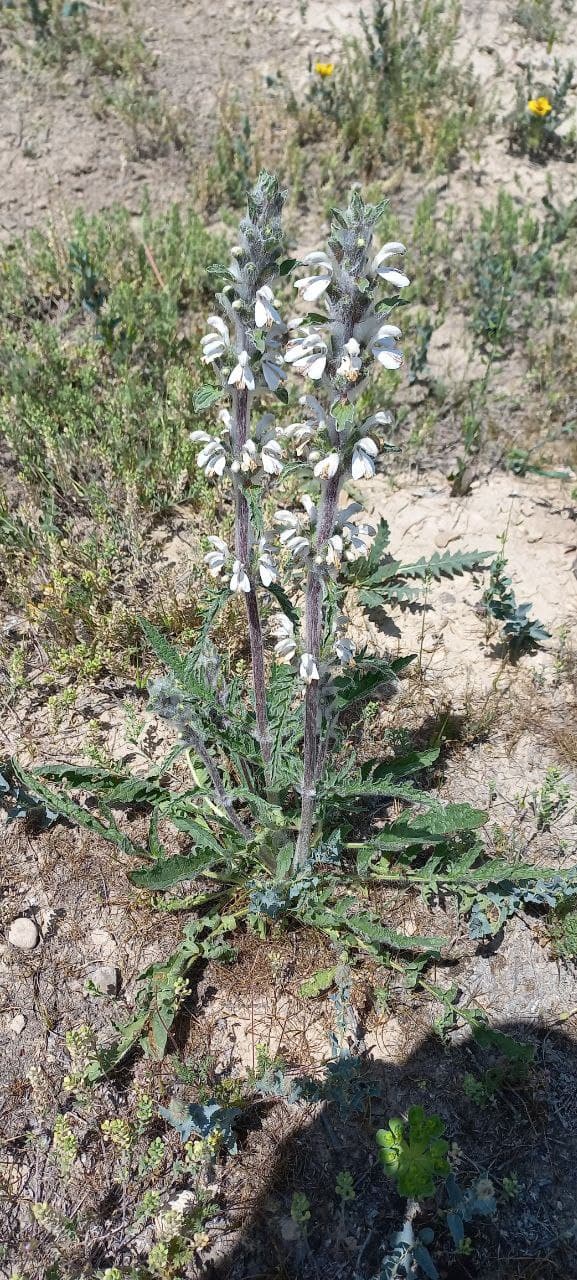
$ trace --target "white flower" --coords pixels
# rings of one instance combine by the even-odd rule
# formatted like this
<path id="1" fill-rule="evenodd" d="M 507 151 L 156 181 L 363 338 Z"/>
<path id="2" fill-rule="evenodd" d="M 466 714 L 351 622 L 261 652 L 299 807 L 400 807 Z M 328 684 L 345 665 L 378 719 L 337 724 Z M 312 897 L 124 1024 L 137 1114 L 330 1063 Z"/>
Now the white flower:
<path id="1" fill-rule="evenodd" d="M 220 434 L 230 433 L 231 423 L 231 415 L 229 409 L 223 408 L 219 411 L 218 416 L 219 420 L 223 423 L 223 430 Z"/>
<path id="2" fill-rule="evenodd" d="M 328 540 L 326 547 L 326 559 L 328 564 L 336 569 L 340 567 L 344 546 L 342 537 L 338 534 L 334 534 Z"/>
<path id="3" fill-rule="evenodd" d="M 277 354 L 272 355 L 266 352 L 262 355 L 261 365 L 262 375 L 269 390 L 275 392 L 278 388 L 286 375 L 281 366 L 284 362 L 283 357 Z"/>
<path id="4" fill-rule="evenodd" d="M 256 291 L 254 312 L 255 318 L 255 323 L 258 328 L 269 328 L 276 323 L 281 323 L 281 317 L 275 305 L 275 301 L 272 289 L 267 284 Z"/>
<path id="5" fill-rule="evenodd" d="M 261 452 L 261 461 L 264 472 L 270 475 L 280 475 L 283 467 L 282 460 L 282 451 L 280 446 L 276 440 L 270 440 L 263 445 Z"/>
<path id="6" fill-rule="evenodd" d="M 335 653 L 340 662 L 346 665 L 352 662 L 354 658 L 356 650 L 354 642 L 344 635 L 337 638 L 334 647 Z"/>
<path id="7" fill-rule="evenodd" d="M 281 534 L 279 540 L 284 549 L 290 551 L 293 556 L 297 559 L 305 559 L 309 553 L 310 547 L 309 540 L 299 533 L 289 529 L 285 529 Z"/>
<path id="8" fill-rule="evenodd" d="M 377 273 L 381 279 L 398 288 L 404 288 L 410 284 L 410 280 L 401 272 L 396 268 L 383 265 L 389 258 L 404 254 L 406 250 L 405 246 L 400 242 L 387 242 L 380 250 L 375 257 L 372 264 L 372 271 Z"/>
<path id="9" fill-rule="evenodd" d="M 310 421 L 289 424 L 279 429 L 280 433 L 285 437 L 293 440 L 295 444 L 295 451 L 297 456 L 301 456 L 303 451 L 315 432 L 316 425 Z"/>
<path id="10" fill-rule="evenodd" d="M 214 438 L 207 432 L 203 430 L 190 431 L 189 438 L 192 443 L 207 443 Z"/>
<path id="11" fill-rule="evenodd" d="M 268 587 L 273 583 L 277 581 L 277 570 L 270 548 L 267 543 L 265 538 L 261 537 L 259 541 L 259 548 L 257 558 L 257 564 L 259 575 L 264 586 Z"/>
<path id="12" fill-rule="evenodd" d="M 228 380 L 228 385 L 237 385 L 240 390 L 247 389 L 254 390 L 255 384 L 254 375 L 250 366 L 248 352 L 242 351 L 239 356 L 238 363 L 233 369 Z"/>
<path id="13" fill-rule="evenodd" d="M 210 363 L 222 357 L 230 343 L 230 338 L 229 331 L 225 323 L 219 316 L 213 315 L 208 317 L 208 323 L 214 332 L 210 332 L 201 339 L 202 357 L 204 363 Z"/>
<path id="14" fill-rule="evenodd" d="M 217 439 L 211 438 L 197 456 L 197 466 L 205 470 L 207 478 L 213 475 L 222 476 L 225 468 L 227 459 L 225 450 L 221 441 Z"/>
<path id="15" fill-rule="evenodd" d="M 308 392 L 299 398 L 299 403 L 305 406 L 310 410 L 320 429 L 326 428 L 326 411 L 315 396 Z"/>
<path id="16" fill-rule="evenodd" d="M 393 422 L 393 416 L 388 410 L 380 410 L 366 419 L 363 425 L 363 430 L 367 431 L 376 426 L 390 426 Z"/>
<path id="17" fill-rule="evenodd" d="M 319 681 L 319 673 L 317 665 L 313 655 L 305 652 L 301 655 L 299 673 L 302 680 L 308 685 L 315 681 Z"/>
<path id="18" fill-rule="evenodd" d="M 233 572 L 230 581 L 230 591 L 237 593 L 249 593 L 251 589 L 249 578 L 241 562 L 237 558 L 233 564 Z"/>
<path id="19" fill-rule="evenodd" d="M 280 662 L 286 663 L 291 661 L 296 652 L 296 642 L 294 636 L 294 627 L 290 618 L 282 612 L 273 616 L 272 621 L 272 634 L 277 637 L 277 642 L 274 647 L 275 653 Z"/>
<path id="20" fill-rule="evenodd" d="M 278 509 L 273 516 L 274 523 L 284 528 L 289 528 L 293 530 L 297 530 L 299 526 L 299 516 L 287 509 Z"/>
<path id="21" fill-rule="evenodd" d="M 229 557 L 229 550 L 227 545 L 221 538 L 212 535 L 208 539 L 209 543 L 213 546 L 214 550 L 206 554 L 203 561 L 207 564 L 210 575 L 216 578 L 221 573 Z"/>
<path id="22" fill-rule="evenodd" d="M 398 369 L 403 361 L 402 353 L 396 348 L 395 339 L 401 337 L 401 331 L 397 326 L 389 324 L 383 324 L 378 330 L 371 344 L 371 352 L 384 367 L 390 369 Z"/>
<path id="23" fill-rule="evenodd" d="M 328 349 L 325 340 L 317 333 L 311 333 L 290 340 L 286 347 L 285 357 L 286 363 L 292 363 L 296 371 L 308 376 L 314 380 L 319 380 L 323 375 L 326 365 Z"/>
<path id="24" fill-rule="evenodd" d="M 352 462 L 352 476 L 354 480 L 369 479 L 375 474 L 375 460 L 378 456 L 378 448 L 375 442 L 369 437 L 362 437 L 355 445 L 353 449 Z"/>
<path id="25" fill-rule="evenodd" d="M 258 460 L 256 443 L 252 440 L 247 440 L 241 449 L 240 464 L 240 469 L 244 474 L 256 471 L 259 465 Z"/>
<path id="26" fill-rule="evenodd" d="M 344 353 L 340 363 L 337 369 L 337 373 L 349 381 L 354 382 L 358 380 L 362 367 L 362 361 L 360 357 L 360 348 L 359 344 L 355 338 L 350 338 L 344 346 Z"/>
<path id="27" fill-rule="evenodd" d="M 352 522 L 347 522 L 343 527 L 343 538 L 345 545 L 345 561 L 354 562 L 360 558 L 366 558 L 370 551 L 370 543 L 376 532 L 373 526 L 366 524 L 357 525 Z"/>
<path id="28" fill-rule="evenodd" d="M 327 480 L 333 477 L 336 473 L 338 469 L 340 461 L 339 454 L 335 452 L 332 452 L 315 464 L 313 475 L 323 480 Z"/>
<path id="29" fill-rule="evenodd" d="M 312 525 L 316 524 L 317 514 L 317 508 L 316 506 L 308 494 L 303 494 L 300 499 L 301 503 L 306 513 L 310 523 Z"/>
<path id="30" fill-rule="evenodd" d="M 322 250 L 309 253 L 302 261 L 320 268 L 317 274 L 307 276 L 296 282 L 294 287 L 298 290 L 304 301 L 311 302 L 317 301 L 328 287 L 332 279 L 332 265 Z"/>

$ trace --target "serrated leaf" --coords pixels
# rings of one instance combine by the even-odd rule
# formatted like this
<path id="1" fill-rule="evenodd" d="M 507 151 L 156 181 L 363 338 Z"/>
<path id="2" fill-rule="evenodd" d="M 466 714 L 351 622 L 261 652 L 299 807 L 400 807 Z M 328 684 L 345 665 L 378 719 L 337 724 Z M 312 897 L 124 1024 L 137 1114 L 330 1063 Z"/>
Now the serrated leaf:
<path id="1" fill-rule="evenodd" d="M 200 412 L 204 411 L 211 407 L 215 402 L 221 399 L 223 393 L 221 388 L 211 384 L 206 384 L 194 391 L 193 400 L 193 404 L 195 411 Z"/>
<path id="2" fill-rule="evenodd" d="M 86 829 L 114 844 L 128 855 L 146 859 L 149 857 L 148 849 L 138 844 L 120 830 L 114 821 L 110 818 L 107 825 L 99 820 L 91 813 L 66 795 L 54 792 L 39 781 L 38 775 L 34 776 L 20 766 L 14 763 L 13 768 L 16 776 L 27 785 L 32 784 L 35 793 L 55 814 L 67 817 Z"/>
<path id="3" fill-rule="evenodd" d="M 464 572 L 483 567 L 483 562 L 492 556 L 494 552 L 484 552 L 475 551 L 471 552 L 442 553 L 438 552 L 428 559 L 423 557 L 411 564 L 399 564 L 397 572 L 399 577 L 404 578 L 409 577 L 424 580 L 428 577 L 439 581 L 444 577 L 462 576 Z"/>
<path id="4" fill-rule="evenodd" d="M 333 984 L 337 966 L 320 970 L 310 978 L 302 982 L 299 988 L 299 994 L 304 998 L 313 998 L 327 991 Z"/>
<path id="5" fill-rule="evenodd" d="M 214 854 L 210 851 L 203 851 L 198 853 L 189 855 L 178 855 L 157 861 L 154 865 L 136 870 L 130 873 L 129 879 L 136 887 L 149 889 L 153 891 L 161 891 L 183 881 L 192 880 L 214 864 Z"/>
<path id="6" fill-rule="evenodd" d="M 371 916 L 364 914 L 348 915 L 343 922 L 352 933 L 370 942 L 384 945 L 398 951 L 425 951 L 432 955 L 438 955 L 446 942 L 445 938 L 438 936 L 427 936 L 417 935 L 405 936 L 387 928 L 373 920 Z"/>
<path id="7" fill-rule="evenodd" d="M 384 762 L 376 766 L 372 772 L 372 777 L 377 781 L 385 777 L 395 779 L 407 777 L 429 766 L 437 760 L 440 753 L 440 747 L 432 747 L 419 751 L 414 751 L 403 757 Z M 372 765 L 375 762 L 368 762 Z M 366 764 L 363 769 L 367 768 Z"/>
<path id="8" fill-rule="evenodd" d="M 488 815 L 484 810 L 476 809 L 465 803 L 430 808 L 426 814 L 417 815 L 408 819 L 408 828 L 413 831 L 419 830 L 429 835 L 444 836 L 477 830 L 488 822 Z"/>

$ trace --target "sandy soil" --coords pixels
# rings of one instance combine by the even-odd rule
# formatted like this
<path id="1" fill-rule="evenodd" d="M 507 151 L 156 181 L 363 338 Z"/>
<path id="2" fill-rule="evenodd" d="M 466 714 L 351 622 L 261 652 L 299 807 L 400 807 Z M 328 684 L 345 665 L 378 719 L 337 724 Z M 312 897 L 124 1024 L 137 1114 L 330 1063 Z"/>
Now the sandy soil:
<path id="1" fill-rule="evenodd" d="M 566 487 L 554 480 L 522 479 L 499 473 L 475 482 L 466 497 L 454 498 L 445 475 L 431 473 L 376 480 L 365 493 L 368 511 L 391 522 L 391 550 L 406 559 L 448 549 L 495 549 L 502 533 L 518 600 L 528 599 L 553 636 L 544 649 L 510 667 L 479 609 L 483 574 L 432 584 L 424 606 L 392 609 L 387 622 L 371 622 L 370 637 L 382 651 L 419 653 L 420 677 L 403 683 L 380 728 L 446 714 L 491 728 L 461 745 L 457 739 L 447 752 L 441 784 L 444 796 L 490 807 L 490 829 L 499 828 L 539 865 L 566 865 L 575 860 L 577 577 L 577 525 Z M 348 2 L 223 0 L 217 10 L 211 0 L 155 0 L 139 18 L 155 62 L 150 79 L 191 130 L 191 150 L 134 159 L 124 128 L 94 114 L 94 86 L 83 67 L 71 62 L 61 75 L 29 66 L 7 32 L 0 36 L 0 82 L 4 100 L 0 160 L 0 236 L 6 243 L 49 218 L 65 219 L 76 206 L 93 211 L 121 201 L 137 216 L 145 187 L 159 206 L 195 193 L 195 158 L 210 152 L 220 94 L 237 86 L 241 97 L 279 72 L 297 86 L 307 75 L 307 57 L 337 58 L 340 38 L 357 30 L 359 6 Z M 453 983 L 496 1022 L 535 1040 L 540 1090 L 511 1131 L 510 1101 L 502 1100 L 472 1121 L 456 1085 L 475 1054 L 469 1042 L 446 1049 L 430 1032 L 440 1006 L 393 986 L 387 1006 L 364 1025 L 362 991 L 355 992 L 360 1045 L 375 1063 L 377 1108 L 391 1115 L 421 1096 L 468 1138 L 467 1160 L 478 1170 L 490 1166 L 499 1147 L 499 1174 L 510 1167 L 524 1170 L 524 1199 L 504 1210 L 490 1240 L 492 1262 L 485 1280 L 512 1274 L 500 1254 L 537 1259 L 532 1280 L 570 1274 L 575 1231 L 576 1134 L 569 1122 L 577 1094 L 574 968 L 555 961 L 534 919 L 516 918 L 499 950 L 469 943 L 450 905 L 438 903 L 432 927 L 452 936 L 456 949 L 431 976 L 441 987 Z M 166 955 L 180 932 L 177 917 L 159 917 L 127 884 L 127 863 L 100 840 L 60 823 L 38 837 L 1 816 L 2 877 L 0 920 L 4 934 L 19 912 L 36 919 L 42 940 L 29 956 L 0 943 L 0 1028 L 7 1136 L 19 1141 L 25 1130 L 14 1102 L 32 1064 L 42 1062 L 55 1079 L 66 1067 L 65 1030 L 87 1020 L 105 1036 L 132 1008 L 137 974 L 147 963 Z M 286 1255 L 290 1237 L 283 1169 L 296 1167 L 304 1187 L 325 1189 L 343 1163 L 363 1178 L 374 1159 L 372 1126 L 353 1130 L 338 1118 L 327 1125 L 306 1104 L 281 1104 L 265 1115 L 260 1131 L 249 1133 L 239 1161 L 225 1174 L 222 1192 L 235 1232 L 207 1258 L 205 1276 L 264 1277 L 270 1249 Z M 290 936 L 265 961 L 248 942 L 239 958 L 249 979 L 240 993 L 230 972 L 214 964 L 203 971 L 181 1034 L 183 1052 L 209 1046 L 223 1069 L 240 1073 L 254 1067 L 257 1044 L 284 1055 L 293 1070 L 319 1070 L 330 1058 L 331 1001 L 303 1001 L 299 984 L 323 963 L 322 946 L 312 955 Z M 140 771 L 165 745 L 148 725 L 136 743 L 130 741 L 124 704 L 128 690 L 111 681 L 84 692 L 76 708 L 55 729 L 38 690 L 27 690 L 15 721 L 3 725 L 9 749 L 27 758 L 83 760 L 87 721 L 98 719 L 102 751 Z M 499 128 L 477 153 L 440 184 L 440 211 L 450 203 L 473 215 L 501 189 L 524 193 L 536 203 L 549 185 L 567 202 L 577 193 L 576 166 L 553 160 L 546 170 L 509 158 Z M 509 71 L 536 57 L 502 0 L 465 0 L 459 51 L 476 66 L 501 112 L 510 105 Z M 318 1212 L 328 1242 L 322 1258 L 334 1276 L 369 1275 L 383 1237 L 398 1221 L 399 1205 L 390 1199 L 346 1238 L 331 1236 L 325 1208 Z M 573 800 L 554 831 L 537 833 L 529 802 L 551 764 L 561 768 Z M 445 335 L 437 333 L 430 355 L 434 372 L 471 376 L 470 353 L 460 348 L 453 318 Z M 86 994 L 86 977 L 100 963 L 117 965 L 122 980 L 118 1001 L 97 1000 Z M 159 570 L 179 575 L 186 562 L 188 532 L 181 519 L 159 556 Z M 432 926 L 417 897 L 390 905 L 406 932 Z M 397 174 L 395 206 L 401 214 L 411 208 L 424 179 Z M 563 59 L 574 49 L 577 21 L 573 15 L 555 52 Z M 319 222 L 316 210 L 302 236 L 310 249 Z M 465 1269 L 445 1272 L 456 1280 L 475 1274 Z M 551 63 L 544 45 L 536 56 Z"/>

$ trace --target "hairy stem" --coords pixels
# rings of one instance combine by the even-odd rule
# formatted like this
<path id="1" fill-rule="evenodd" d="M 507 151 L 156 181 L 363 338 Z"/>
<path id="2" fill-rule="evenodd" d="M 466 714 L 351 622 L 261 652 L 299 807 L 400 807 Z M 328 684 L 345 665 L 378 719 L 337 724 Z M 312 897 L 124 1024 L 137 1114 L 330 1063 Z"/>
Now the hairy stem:
<path id="1" fill-rule="evenodd" d="M 320 697 L 319 680 L 314 680 L 307 686 L 305 697 L 303 766 L 301 818 L 293 865 L 294 870 L 300 869 L 308 861 L 316 802 L 316 787 L 318 780 L 319 742 L 319 715 Z M 321 657 L 323 587 L 320 567 L 314 563 L 308 575 L 306 591 L 305 634 L 306 651 L 312 655 L 317 665 Z M 324 487 L 319 514 L 315 547 L 317 555 L 332 534 L 337 508 L 341 479 L 340 467 L 336 474 L 327 481 Z"/>
<path id="2" fill-rule="evenodd" d="M 239 477 L 236 473 L 234 479 L 235 503 L 235 548 L 236 556 L 243 566 L 250 581 L 250 592 L 245 593 L 258 736 L 267 782 L 270 777 L 272 746 L 266 707 L 266 692 L 263 636 L 254 582 L 250 567 L 250 509 Z M 248 437 L 249 419 L 249 392 L 245 389 L 236 391 L 233 399 L 232 440 L 234 454 L 237 458 Z"/>
<path id="3" fill-rule="evenodd" d="M 232 800 L 227 794 L 217 767 L 206 747 L 200 733 L 189 726 L 186 731 L 186 742 L 196 753 L 206 769 L 219 805 L 237 832 L 246 839 L 251 837 L 250 830 L 237 815 Z"/>

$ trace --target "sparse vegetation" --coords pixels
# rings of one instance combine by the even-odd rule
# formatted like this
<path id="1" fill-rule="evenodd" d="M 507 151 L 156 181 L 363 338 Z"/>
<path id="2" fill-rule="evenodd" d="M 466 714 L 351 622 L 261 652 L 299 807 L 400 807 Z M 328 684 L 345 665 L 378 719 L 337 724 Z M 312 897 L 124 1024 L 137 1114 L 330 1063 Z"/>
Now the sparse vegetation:
<path id="1" fill-rule="evenodd" d="M 0 1272 L 11 1280 L 294 1280 L 408 1280 L 474 1273 L 481 1280 L 547 1280 L 573 1272 L 575 1063 L 573 966 L 577 955 L 575 718 L 576 314 L 572 285 L 577 257 L 575 17 L 568 0 L 501 1 L 491 11 L 452 0 L 376 0 L 357 12 L 335 0 L 328 31 L 305 0 L 237 18 L 196 5 L 138 11 L 127 1 L 0 0 L 0 82 L 4 90 L 6 181 L 0 193 L 0 845 L 0 1022 L 3 1136 L 0 1145 Z M 248 222 L 237 223 L 263 163 L 281 177 L 250 197 Z M 332 220 L 329 246 L 308 257 Z"/>

